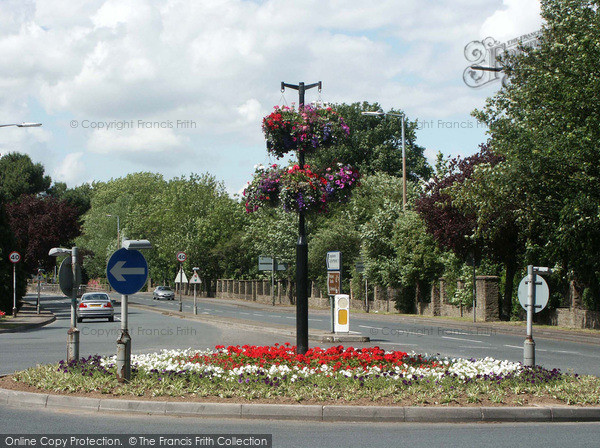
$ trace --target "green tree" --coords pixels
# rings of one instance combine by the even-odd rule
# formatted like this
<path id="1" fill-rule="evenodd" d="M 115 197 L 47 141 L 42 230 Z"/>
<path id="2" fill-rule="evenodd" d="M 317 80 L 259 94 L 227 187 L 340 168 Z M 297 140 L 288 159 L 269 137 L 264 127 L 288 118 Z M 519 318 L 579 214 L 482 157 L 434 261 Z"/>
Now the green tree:
<path id="1" fill-rule="evenodd" d="M 488 100 L 485 108 L 473 114 L 489 126 L 491 149 L 506 158 L 502 185 L 510 187 L 512 196 L 521 205 L 515 212 L 527 239 L 527 261 L 534 264 L 556 265 L 564 277 L 573 279 L 590 291 L 593 308 L 600 309 L 600 225 L 600 167 L 598 163 L 600 151 L 600 78 L 596 64 L 600 57 L 600 34 L 598 1 L 568 0 L 541 0 L 541 12 L 544 20 L 539 47 L 525 50 L 521 54 L 503 58 L 509 82 L 498 94 Z"/>
<path id="2" fill-rule="evenodd" d="M 0 199 L 8 202 L 12 202 L 18 199 L 22 194 L 37 194 L 45 191 L 49 189 L 51 182 L 50 176 L 44 175 L 44 168 L 42 164 L 38 163 L 34 164 L 28 155 L 14 152 L 5 155 L 0 158 Z"/>
<path id="3" fill-rule="evenodd" d="M 335 163 L 342 162 L 357 167 L 363 175 L 378 173 L 384 173 L 400 177 L 402 176 L 402 147 L 401 134 L 402 122 L 401 118 L 393 116 L 382 117 L 364 116 L 361 112 L 381 110 L 377 103 L 364 103 L 340 104 L 332 106 L 344 119 L 351 131 L 349 138 L 332 147 L 321 150 L 310 156 L 309 163 L 317 162 L 315 166 L 330 166 Z M 416 135 L 417 123 L 407 120 L 405 126 L 405 135 L 407 176 L 408 180 L 427 179 L 431 176 L 432 171 L 424 155 L 424 148 L 416 144 Z M 392 109 L 390 113 L 400 114 L 403 112 Z"/>

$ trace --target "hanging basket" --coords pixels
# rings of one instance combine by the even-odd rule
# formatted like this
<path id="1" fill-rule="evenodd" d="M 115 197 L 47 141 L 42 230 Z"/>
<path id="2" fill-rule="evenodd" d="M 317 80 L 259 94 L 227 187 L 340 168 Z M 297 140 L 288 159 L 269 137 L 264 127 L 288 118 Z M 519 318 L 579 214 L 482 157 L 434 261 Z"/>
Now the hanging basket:
<path id="1" fill-rule="evenodd" d="M 298 164 L 287 167 L 280 167 L 274 164 L 268 168 L 261 166 L 257 168 L 253 179 L 244 191 L 245 206 L 248 213 L 253 212 L 264 206 L 277 206 L 281 204 L 286 212 L 326 212 L 329 205 L 333 203 L 346 202 L 350 197 L 353 188 L 359 185 L 360 174 L 357 170 L 347 165 L 338 164 L 337 166 L 317 172 L 312 170 L 308 164 L 301 168 Z"/>
<path id="2" fill-rule="evenodd" d="M 276 106 L 274 111 L 263 119 L 262 129 L 266 139 L 268 152 L 280 158 L 291 151 L 297 150 L 307 153 L 323 147 L 329 146 L 349 136 L 349 128 L 345 123 L 342 117 L 330 107 L 324 108 L 306 105 L 297 109 L 285 106 L 281 107 Z"/>

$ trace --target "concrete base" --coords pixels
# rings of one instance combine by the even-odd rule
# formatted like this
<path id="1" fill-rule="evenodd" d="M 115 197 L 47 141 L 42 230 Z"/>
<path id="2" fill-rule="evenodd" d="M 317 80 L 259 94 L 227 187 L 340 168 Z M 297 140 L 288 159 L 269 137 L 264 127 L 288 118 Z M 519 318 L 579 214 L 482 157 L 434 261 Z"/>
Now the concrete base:
<path id="1" fill-rule="evenodd" d="M 362 336 L 364 335 L 350 333 L 346 334 L 340 333 L 337 334 L 333 333 L 324 335 L 321 339 L 321 342 L 326 343 L 336 343 L 341 342 L 339 343 L 354 342 L 370 342 L 370 338 L 367 336 Z"/>

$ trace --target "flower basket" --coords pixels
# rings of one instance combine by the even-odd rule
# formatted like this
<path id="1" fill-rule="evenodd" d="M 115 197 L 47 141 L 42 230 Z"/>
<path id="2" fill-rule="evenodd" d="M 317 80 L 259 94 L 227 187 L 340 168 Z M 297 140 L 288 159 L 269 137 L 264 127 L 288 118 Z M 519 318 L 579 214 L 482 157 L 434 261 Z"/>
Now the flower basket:
<path id="1" fill-rule="evenodd" d="M 348 165 L 339 164 L 335 167 L 326 169 L 322 172 L 313 171 L 310 166 L 306 164 L 302 169 L 298 164 L 283 168 L 273 164 L 270 168 L 258 167 L 254 177 L 244 192 L 245 203 L 247 212 L 253 212 L 264 206 L 276 206 L 281 203 L 285 211 L 290 212 L 308 211 L 323 212 L 327 211 L 330 204 L 347 201 L 354 187 L 359 185 L 360 173 Z"/>
<path id="2" fill-rule="evenodd" d="M 298 150 L 307 153 L 323 147 L 329 146 L 349 136 L 349 129 L 341 116 L 331 108 L 315 108 L 309 105 L 304 105 L 297 110 L 286 106 L 282 107 L 276 106 L 274 112 L 263 118 L 262 129 L 266 139 L 268 151 L 279 158 L 291 151 Z"/>

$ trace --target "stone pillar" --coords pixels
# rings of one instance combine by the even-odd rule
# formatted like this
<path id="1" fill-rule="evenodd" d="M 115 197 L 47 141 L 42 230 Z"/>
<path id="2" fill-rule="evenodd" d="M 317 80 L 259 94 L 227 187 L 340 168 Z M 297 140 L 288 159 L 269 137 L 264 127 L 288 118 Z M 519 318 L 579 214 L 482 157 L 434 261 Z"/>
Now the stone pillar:
<path id="1" fill-rule="evenodd" d="M 499 321 L 499 306 L 500 292 L 499 285 L 500 279 L 496 276 L 476 276 L 477 302 L 477 316 L 478 320 L 489 321 Z"/>
<path id="2" fill-rule="evenodd" d="M 439 284 L 433 283 L 431 289 L 431 311 L 433 316 L 441 316 L 441 308 L 440 289 L 441 279 Z"/>

